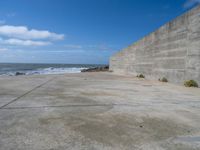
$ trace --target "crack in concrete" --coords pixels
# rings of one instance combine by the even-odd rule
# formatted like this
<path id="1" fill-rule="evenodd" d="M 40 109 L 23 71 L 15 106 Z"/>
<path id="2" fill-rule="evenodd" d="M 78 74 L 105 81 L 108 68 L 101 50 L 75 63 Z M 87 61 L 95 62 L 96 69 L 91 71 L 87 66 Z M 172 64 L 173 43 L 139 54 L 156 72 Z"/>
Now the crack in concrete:
<path id="1" fill-rule="evenodd" d="M 0 107 L 0 109 L 3 109 L 4 108 L 10 104 L 14 102 L 27 95 L 37 89 L 41 87 L 54 80 L 56 77 L 55 77 L 53 78 L 52 78 L 41 84 L 35 87 L 29 91 L 14 99 Z"/>
<path id="2" fill-rule="evenodd" d="M 5 107 L 0 109 L 8 110 L 11 109 L 9 110 L 16 109 L 34 109 L 49 108 L 59 108 L 74 107 L 109 107 L 118 106 L 133 107 L 138 107 L 138 105 L 121 104 L 90 104 L 92 105 L 88 104 L 80 105 L 81 104 L 77 104 L 73 105 L 68 105 L 52 106 L 41 106 L 25 107 Z"/>

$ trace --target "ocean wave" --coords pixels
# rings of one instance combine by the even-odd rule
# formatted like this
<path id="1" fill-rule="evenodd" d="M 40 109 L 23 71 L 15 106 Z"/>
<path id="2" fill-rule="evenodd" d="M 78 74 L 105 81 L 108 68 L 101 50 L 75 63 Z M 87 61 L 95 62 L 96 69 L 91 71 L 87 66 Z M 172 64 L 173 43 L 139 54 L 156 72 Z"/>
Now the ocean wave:
<path id="1" fill-rule="evenodd" d="M 64 68 L 56 68 L 50 67 L 48 68 L 41 68 L 34 70 L 27 70 L 29 71 L 25 70 L 21 71 L 21 70 L 16 71 L 12 71 L 1 74 L 2 75 L 14 76 L 19 75 L 33 75 L 48 74 L 59 74 L 74 73 L 80 73 L 82 69 L 88 69 L 86 68 L 81 67 L 79 68 L 80 67 Z"/>

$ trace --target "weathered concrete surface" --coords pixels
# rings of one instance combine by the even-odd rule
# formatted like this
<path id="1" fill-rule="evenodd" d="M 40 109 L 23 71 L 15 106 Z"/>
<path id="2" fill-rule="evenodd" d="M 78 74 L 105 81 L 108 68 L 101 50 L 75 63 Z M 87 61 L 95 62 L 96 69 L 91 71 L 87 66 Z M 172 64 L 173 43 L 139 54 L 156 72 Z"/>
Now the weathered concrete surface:
<path id="1" fill-rule="evenodd" d="M 0 81 L 0 150 L 69 150 L 73 149 L 92 150 L 152 150 L 200 150 L 200 93 L 199 89 L 189 88 L 168 84 L 129 77 L 117 76 L 110 73 L 82 73 L 78 74 L 37 76 L 1 77 Z"/>
<path id="2" fill-rule="evenodd" d="M 113 56 L 110 60 L 110 69 L 116 73 L 131 74 L 136 75 L 142 73 L 149 78 L 158 80 L 159 78 L 166 77 L 171 82 L 183 84 L 185 80 L 196 80 L 200 85 L 200 6 L 199 6 L 163 26 L 156 31 L 147 36 L 125 49 Z"/>

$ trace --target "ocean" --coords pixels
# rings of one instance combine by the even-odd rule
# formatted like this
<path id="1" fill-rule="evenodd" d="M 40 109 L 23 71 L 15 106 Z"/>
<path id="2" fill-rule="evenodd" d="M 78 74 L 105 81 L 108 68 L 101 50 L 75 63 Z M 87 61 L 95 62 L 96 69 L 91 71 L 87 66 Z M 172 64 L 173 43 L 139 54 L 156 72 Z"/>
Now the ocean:
<path id="1" fill-rule="evenodd" d="M 27 75 L 44 74 L 57 74 L 74 73 L 80 73 L 82 69 L 92 68 L 93 67 L 103 66 L 105 65 L 85 64 L 35 64 L 17 63 L 0 63 L 0 73 L 1 77 L 3 75 L 14 76 L 18 74 Z"/>

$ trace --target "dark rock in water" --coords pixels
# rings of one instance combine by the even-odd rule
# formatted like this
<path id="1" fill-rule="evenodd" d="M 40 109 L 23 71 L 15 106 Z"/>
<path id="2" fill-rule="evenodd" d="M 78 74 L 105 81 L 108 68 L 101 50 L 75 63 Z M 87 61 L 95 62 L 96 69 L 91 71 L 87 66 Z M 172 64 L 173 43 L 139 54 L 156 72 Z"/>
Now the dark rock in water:
<path id="1" fill-rule="evenodd" d="M 103 68 L 105 69 L 109 69 L 109 66 L 108 65 Z"/>
<path id="2" fill-rule="evenodd" d="M 109 66 L 104 66 L 100 67 L 96 67 L 87 69 L 82 69 L 81 72 L 104 72 L 109 71 Z"/>
<path id="3" fill-rule="evenodd" d="M 22 72 L 17 72 L 16 71 L 15 76 L 24 75 L 26 74 Z"/>

